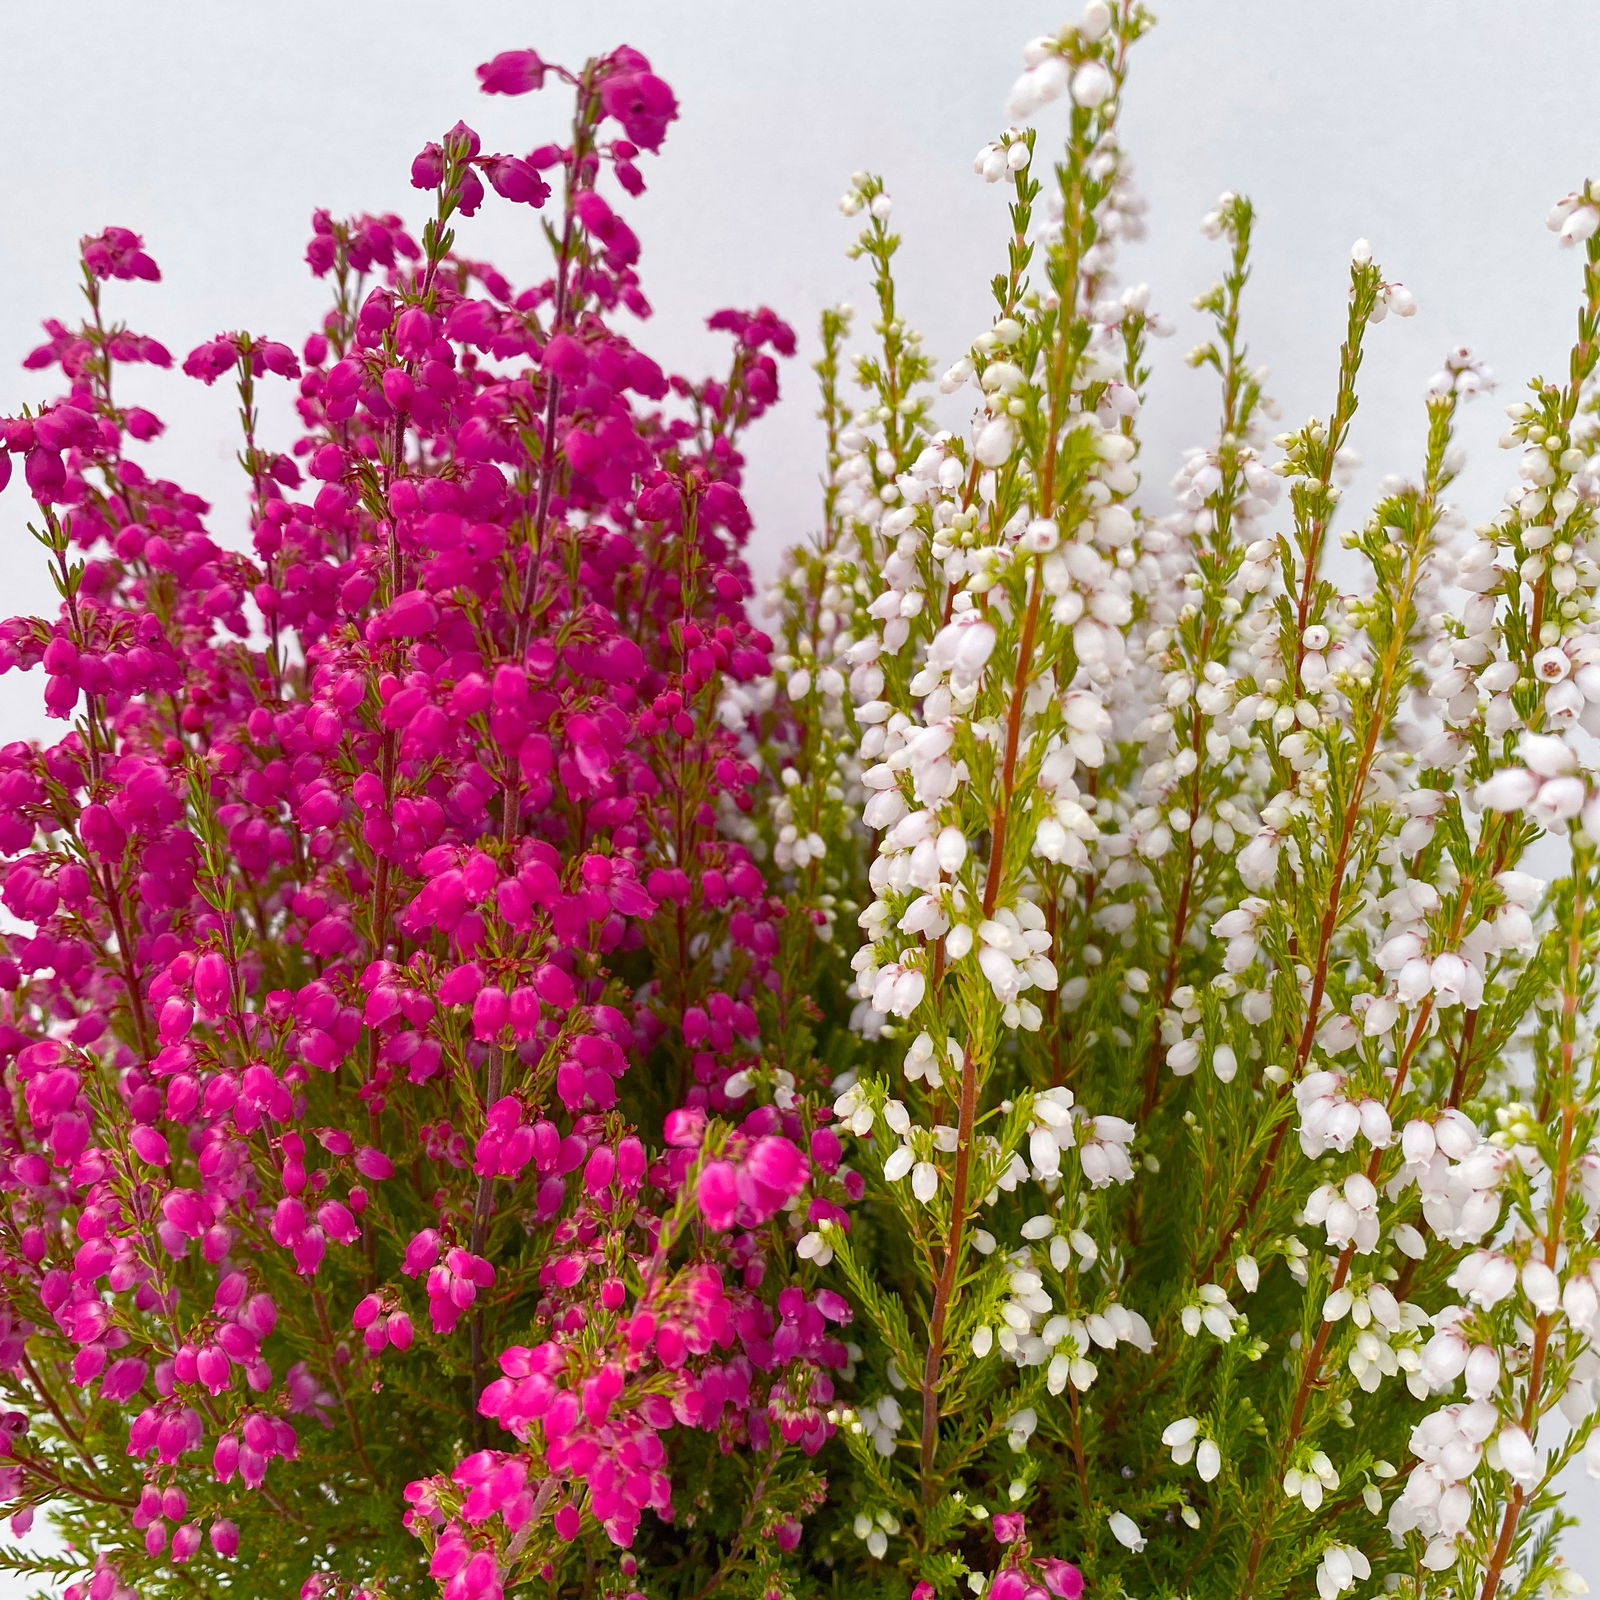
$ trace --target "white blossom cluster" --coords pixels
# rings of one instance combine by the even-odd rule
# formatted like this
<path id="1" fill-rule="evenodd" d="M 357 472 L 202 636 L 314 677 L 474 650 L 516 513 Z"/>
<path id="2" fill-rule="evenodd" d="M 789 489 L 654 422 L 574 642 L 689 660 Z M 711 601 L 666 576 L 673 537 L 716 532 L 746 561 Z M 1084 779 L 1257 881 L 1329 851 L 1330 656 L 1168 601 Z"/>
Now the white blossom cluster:
<path id="1" fill-rule="evenodd" d="M 1011 215 L 990 324 L 938 379 L 897 303 L 890 201 L 879 179 L 857 173 L 843 202 L 872 271 L 878 348 L 845 363 L 839 321 L 823 365 L 831 453 L 824 535 L 780 580 L 783 643 L 773 687 L 734 710 L 775 730 L 765 746 L 783 782 L 764 834 L 848 996 L 817 1025 L 835 1129 L 847 1136 L 865 1220 L 810 1225 L 799 1254 L 849 1282 L 871 1324 L 849 1428 L 905 1502 L 893 1528 L 865 1509 L 855 1530 L 876 1558 L 954 1545 L 985 1450 L 1009 1448 L 1005 1500 L 1026 1509 L 1046 1468 L 1067 1478 L 1077 1551 L 1130 1592 L 1189 1592 L 1196 1561 L 1216 1566 L 1198 1595 L 1577 1593 L 1540 1529 L 1545 1489 L 1570 1458 L 1600 1470 L 1600 1097 L 1596 1030 L 1600 919 L 1600 196 L 1588 185 L 1557 205 L 1550 226 L 1585 259 L 1572 361 L 1508 408 L 1517 480 L 1494 520 L 1472 528 L 1452 504 L 1457 409 L 1494 389 L 1471 350 L 1453 349 L 1417 399 L 1429 429 L 1419 469 L 1387 480 L 1365 523 L 1344 518 L 1365 340 L 1397 336 L 1417 302 L 1359 240 L 1351 252 L 1347 325 L 1327 413 L 1282 433 L 1239 320 L 1255 213 L 1226 193 L 1201 227 L 1228 252 L 1224 278 L 1194 302 L 1212 330 L 1188 359 L 1218 376 L 1222 412 L 1153 510 L 1138 433 L 1154 318 L 1146 289 L 1115 282 L 1115 248 L 1144 227 L 1116 126 L 1129 49 L 1149 21 L 1135 3 L 1092 0 L 1078 23 L 1028 46 L 1003 131 L 973 163 Z M 1042 125 L 1066 122 L 1065 154 L 1047 157 Z"/>

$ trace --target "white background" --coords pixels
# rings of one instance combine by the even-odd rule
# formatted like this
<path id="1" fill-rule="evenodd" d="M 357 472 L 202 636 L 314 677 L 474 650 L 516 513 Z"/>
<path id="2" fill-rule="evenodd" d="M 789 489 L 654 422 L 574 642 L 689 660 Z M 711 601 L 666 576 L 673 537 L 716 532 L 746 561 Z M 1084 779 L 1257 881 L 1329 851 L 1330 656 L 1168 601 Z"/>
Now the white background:
<path id="1" fill-rule="evenodd" d="M 166 274 L 161 286 L 114 285 L 110 311 L 183 353 L 215 332 L 243 328 L 298 344 L 322 307 L 301 257 L 313 205 L 422 215 L 406 179 L 413 152 L 464 115 L 491 148 L 520 153 L 557 132 L 561 94 L 487 101 L 475 94 L 474 66 L 501 48 L 531 46 L 568 65 L 624 41 L 648 52 L 684 110 L 630 215 L 644 238 L 643 278 L 658 314 L 642 341 L 669 365 L 707 371 L 726 347 L 702 327 L 717 306 L 771 304 L 798 326 L 811 360 L 817 311 L 840 298 L 866 299 L 835 204 L 851 171 L 867 165 L 887 176 L 905 239 L 902 306 L 936 356 L 951 360 L 988 321 L 987 277 L 1003 263 L 1003 196 L 971 175 L 973 152 L 999 129 L 1022 43 L 1070 14 L 1034 0 L 682 0 L 426 5 L 417 0 L 74 0 L 70 6 L 6 0 L 0 55 L 0 413 L 57 391 L 16 367 L 45 315 L 74 319 L 77 238 L 113 222 L 142 231 Z M 1124 130 L 1150 207 L 1150 238 L 1127 262 L 1179 329 L 1161 352 L 1146 429 L 1147 504 L 1157 510 L 1181 448 L 1211 435 L 1215 395 L 1180 359 L 1204 329 L 1187 302 L 1217 277 L 1222 257 L 1194 226 L 1225 187 L 1251 195 L 1261 215 L 1246 327 L 1288 425 L 1330 405 L 1350 242 L 1365 234 L 1387 272 L 1416 293 L 1419 315 L 1372 330 L 1353 442 L 1366 462 L 1347 503 L 1357 517 L 1382 472 L 1413 470 L 1423 438 L 1421 388 L 1448 348 L 1468 342 L 1491 363 L 1503 387 L 1463 420 L 1473 459 L 1458 494 L 1475 521 L 1491 517 L 1511 464 L 1494 449 L 1504 405 L 1535 372 L 1564 377 L 1579 271 L 1542 225 L 1550 203 L 1600 167 L 1600 99 L 1592 90 L 1592 4 L 1506 0 L 1172 0 L 1135 59 Z M 173 436 L 142 457 L 216 503 L 212 533 L 240 541 L 243 501 L 229 393 L 136 368 L 119 381 L 170 421 Z M 817 497 L 818 434 L 810 375 L 796 361 L 786 374 L 787 399 L 752 439 L 749 491 L 759 526 L 758 565 L 808 531 Z M 19 482 L 0 501 L 0 604 L 7 612 L 49 605 Z M 491 202 L 460 243 L 523 282 L 543 272 L 528 212 Z M 45 733 L 37 679 L 0 677 L 0 739 Z M 1588 1526 L 1570 1545 L 1574 1564 L 1600 1587 L 1600 1485 L 1579 1477 L 1568 1495 Z"/>

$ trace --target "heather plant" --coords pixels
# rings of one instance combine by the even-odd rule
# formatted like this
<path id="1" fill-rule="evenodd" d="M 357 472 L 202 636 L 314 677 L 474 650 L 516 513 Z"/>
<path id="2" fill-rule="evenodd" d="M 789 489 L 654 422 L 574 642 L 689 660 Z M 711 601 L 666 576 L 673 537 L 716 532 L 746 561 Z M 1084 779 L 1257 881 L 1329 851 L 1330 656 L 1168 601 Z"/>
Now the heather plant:
<path id="1" fill-rule="evenodd" d="M 1516 479 L 1496 517 L 1473 528 L 1451 503 L 1457 410 L 1492 385 L 1469 350 L 1451 351 L 1424 394 L 1425 452 L 1362 519 L 1341 507 L 1365 344 L 1415 303 L 1357 242 L 1327 413 L 1272 438 L 1273 409 L 1241 330 L 1255 213 L 1227 194 L 1203 223 L 1221 253 L 1222 279 L 1195 302 L 1211 329 L 1189 361 L 1216 374 L 1219 408 L 1165 496 L 1145 484 L 1138 424 L 1158 322 L 1145 289 L 1117 284 L 1116 248 L 1143 226 L 1118 127 L 1130 51 L 1151 21 L 1137 0 L 1091 0 L 1078 24 L 1029 45 L 1005 130 L 975 163 L 1008 196 L 989 325 L 940 379 L 897 299 L 890 197 L 879 177 L 857 174 L 843 202 L 874 297 L 867 353 L 850 355 L 851 312 L 825 316 L 821 364 L 828 457 L 821 533 L 789 558 L 776 592 L 774 683 L 753 699 L 772 788 L 758 827 L 801 912 L 783 922 L 786 960 L 821 977 L 789 1070 L 813 1053 L 834 1073 L 835 1114 L 864 1198 L 807 1231 L 798 1253 L 858 1308 L 827 1517 L 806 1534 L 840 1594 L 1269 1597 L 1574 1595 L 1585 1586 L 1560 1563 L 1557 1472 L 1580 1458 L 1600 1477 L 1600 1100 L 1594 1031 L 1600 851 L 1600 539 L 1600 193 L 1588 184 L 1559 202 L 1549 223 L 1580 264 L 1572 354 L 1508 408 Z M 1042 129 L 1065 111 L 1064 149 Z"/>
<path id="2" fill-rule="evenodd" d="M 1600 1114 L 1593 981 L 1599 951 L 1600 191 L 1585 184 L 1549 220 L 1583 266 L 1571 359 L 1509 408 L 1517 484 L 1479 527 L 1452 505 L 1457 410 L 1493 384 L 1469 350 L 1452 351 L 1423 395 L 1424 454 L 1361 521 L 1343 512 L 1365 342 L 1415 303 L 1358 242 L 1327 415 L 1283 435 L 1242 331 L 1255 213 L 1230 194 L 1205 219 L 1223 275 L 1196 303 L 1220 396 L 1168 494 L 1145 484 L 1139 426 L 1161 319 L 1116 259 L 1143 224 L 1118 121 L 1142 5 L 1092 0 L 1078 23 L 1029 46 L 1006 128 L 975 164 L 1007 197 L 989 325 L 941 376 L 899 306 L 889 193 L 864 173 L 845 196 L 875 304 L 865 353 L 845 307 L 822 319 L 822 528 L 784 564 L 767 637 L 751 618 L 741 446 L 795 341 L 771 311 L 716 314 L 735 349 L 725 377 L 669 379 L 621 329 L 647 313 L 626 206 L 678 108 L 643 56 L 625 47 L 571 72 L 516 49 L 478 69 L 488 93 L 569 92 L 570 131 L 522 156 L 491 154 L 459 123 L 413 163 L 429 218 L 315 216 L 307 258 L 332 307 L 301 348 L 230 332 L 189 354 L 187 372 L 238 391 L 247 539 L 208 534 L 209 508 L 134 459 L 162 424 L 123 390 L 165 348 L 116 320 L 123 283 L 160 277 L 137 234 L 115 227 L 82 243 L 85 314 L 28 358 L 66 392 L 0 424 L 0 484 L 18 456 L 61 609 L 0 630 L 0 668 L 41 668 L 59 743 L 1 748 L 0 1502 L 18 1532 L 46 1505 L 69 1549 L 5 1562 L 82 1600 L 185 1595 L 703 1600 L 1361 1596 L 1572 1596 L 1555 1475 L 1580 1459 L 1600 1477 Z M 459 250 L 460 224 L 499 203 L 533 209 L 551 264 L 527 289 Z M 259 385 L 291 381 L 303 436 L 283 452 L 263 438 Z"/>
<path id="3" fill-rule="evenodd" d="M 184 371 L 238 392 L 249 543 L 207 533 L 207 505 L 136 461 L 162 424 L 129 393 L 138 363 L 170 364 L 166 348 L 118 319 L 124 283 L 160 278 L 138 235 L 115 227 L 82 242 L 83 321 L 55 323 L 27 365 L 61 375 L 62 395 L 1 423 L 0 482 L 19 461 L 61 608 L 0 629 L 0 669 L 41 668 L 59 742 L 0 749 L 2 1127 L 0 1131 L 0 1499 L 18 1532 L 47 1504 L 67 1553 L 4 1558 L 12 1577 L 55 1578 L 69 1600 L 188 1595 L 491 1599 L 507 1590 L 618 1595 L 706 1592 L 720 1564 L 760 1589 L 821 1493 L 807 1462 L 824 1440 L 848 1307 L 830 1285 L 798 1283 L 790 1209 L 837 1214 L 839 1145 L 793 1095 L 740 1103 L 729 1090 L 780 1024 L 778 902 L 722 815 L 752 808 L 756 771 L 719 709 L 726 687 L 763 676 L 769 643 L 747 618 L 740 438 L 772 402 L 793 335 L 770 311 L 713 316 L 734 347 L 725 376 L 670 379 L 618 326 L 648 313 L 625 209 L 677 106 L 641 54 L 624 47 L 573 72 L 513 50 L 479 68 L 487 93 L 524 94 L 551 82 L 572 96 L 570 131 L 524 156 L 488 153 L 464 123 L 423 147 L 411 172 L 431 211 L 415 233 L 398 216 L 315 217 L 307 259 L 332 306 L 302 347 L 229 331 L 190 353 Z M 525 207 L 551 258 L 527 288 L 458 249 L 458 227 L 485 203 Z M 303 436 L 284 452 L 261 436 L 260 388 L 292 382 Z"/>

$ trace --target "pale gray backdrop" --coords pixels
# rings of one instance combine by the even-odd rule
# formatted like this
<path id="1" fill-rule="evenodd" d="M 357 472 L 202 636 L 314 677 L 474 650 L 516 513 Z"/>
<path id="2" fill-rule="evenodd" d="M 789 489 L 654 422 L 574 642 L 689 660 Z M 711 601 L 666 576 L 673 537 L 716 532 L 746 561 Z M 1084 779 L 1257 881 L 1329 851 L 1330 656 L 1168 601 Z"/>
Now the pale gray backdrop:
<path id="1" fill-rule="evenodd" d="M 886 174 L 906 241 L 901 303 L 936 355 L 952 358 L 987 320 L 986 277 L 1002 263 L 1002 197 L 970 173 L 972 154 L 1000 128 L 1023 41 L 1073 15 L 1050 0 L 844 0 L 421 4 L 419 0 L 71 0 L 0 0 L 0 412 L 56 391 L 15 368 L 45 315 L 75 316 L 74 255 L 78 236 L 113 222 L 141 230 L 166 273 L 161 286 L 114 285 L 110 308 L 181 353 L 216 332 L 241 328 L 298 342 L 322 304 L 301 259 L 312 206 L 422 214 L 406 176 L 415 149 L 465 115 L 491 148 L 520 152 L 557 131 L 561 94 L 483 101 L 471 69 L 500 48 L 531 46 L 567 64 L 625 41 L 647 51 L 683 106 L 635 216 L 645 244 L 643 275 L 658 315 L 643 341 L 665 361 L 696 371 L 723 353 L 701 322 L 717 306 L 771 303 L 800 328 L 810 360 L 819 308 L 865 295 L 835 203 L 851 171 L 867 165 Z M 1384 471 L 1413 469 L 1423 440 L 1421 388 L 1447 349 L 1468 342 L 1496 369 L 1502 391 L 1467 411 L 1462 430 L 1474 454 L 1458 493 L 1476 520 L 1491 516 L 1512 464 L 1495 450 L 1504 405 L 1534 372 L 1564 375 L 1579 269 L 1542 225 L 1551 202 L 1600 168 L 1600 107 L 1592 83 L 1593 3 L 1507 0 L 1172 0 L 1135 59 L 1125 130 L 1150 207 L 1150 239 L 1127 264 L 1179 328 L 1161 352 L 1146 434 L 1147 502 L 1157 508 L 1181 448 L 1210 437 L 1214 392 L 1179 360 L 1203 329 L 1187 302 L 1215 279 L 1222 258 L 1194 226 L 1224 187 L 1251 194 L 1261 214 L 1247 325 L 1288 424 L 1329 407 L 1350 243 L 1361 234 L 1421 302 L 1418 316 L 1373 330 L 1354 442 L 1365 462 L 1348 505 L 1357 512 Z M 230 396 L 179 378 L 136 371 L 121 381 L 170 421 L 173 437 L 142 455 L 216 503 L 213 532 L 237 540 L 243 503 Z M 750 483 L 762 567 L 811 526 L 818 441 L 809 375 L 797 361 L 786 374 L 787 398 L 753 438 Z M 9 613 L 49 604 L 19 484 L 0 499 L 0 603 Z M 461 242 L 518 277 L 540 270 L 529 213 L 491 203 Z M 37 679 L 0 678 L 0 739 L 45 732 Z M 1570 1546 L 1575 1565 L 1600 1585 L 1600 1485 L 1578 1477 L 1568 1499 L 1588 1525 Z"/>

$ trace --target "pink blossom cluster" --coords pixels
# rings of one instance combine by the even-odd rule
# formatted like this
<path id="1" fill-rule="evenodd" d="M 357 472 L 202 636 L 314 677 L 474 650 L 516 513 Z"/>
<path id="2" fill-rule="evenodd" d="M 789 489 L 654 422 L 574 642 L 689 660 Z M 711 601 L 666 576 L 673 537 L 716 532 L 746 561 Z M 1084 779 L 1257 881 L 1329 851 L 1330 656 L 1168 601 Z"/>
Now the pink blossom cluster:
<path id="1" fill-rule="evenodd" d="M 570 134 L 520 155 L 488 153 L 464 123 L 424 147 L 411 170 L 433 213 L 415 233 L 398 216 L 316 217 L 307 259 L 333 306 L 301 347 L 229 331 L 188 354 L 185 373 L 238 387 L 251 509 L 247 550 L 207 532 L 208 506 L 127 453 L 162 425 L 112 384 L 118 365 L 171 363 L 165 347 L 108 319 L 106 280 L 160 277 L 137 234 L 116 227 L 83 242 L 87 320 L 52 324 L 29 366 L 62 373 L 64 394 L 0 425 L 0 483 L 18 457 L 63 601 L 57 615 L 0 627 L 0 670 L 43 668 L 47 711 L 71 726 L 55 745 L 0 748 L 0 1052 L 11 1100 L 0 1128 L 0 1372 L 28 1400 L 0 1441 L 0 1501 L 74 1500 L 96 1553 L 69 1600 L 118 1600 L 177 1564 L 248 1557 L 260 1593 L 377 1594 L 416 1534 L 449 1600 L 479 1600 L 568 1562 L 611 1561 L 729 1451 L 760 1457 L 768 1490 L 824 1444 L 848 1306 L 795 1283 L 793 1240 L 849 1200 L 839 1141 L 807 1100 L 751 1105 L 728 1082 L 760 1064 L 778 1001 L 781 906 L 726 819 L 750 808 L 755 775 L 722 693 L 766 674 L 770 641 L 747 620 L 740 436 L 772 403 L 793 334 L 768 310 L 712 317 L 734 345 L 727 375 L 700 383 L 669 376 L 612 323 L 617 312 L 645 315 L 636 236 L 616 206 L 641 191 L 640 153 L 658 150 L 677 103 L 640 54 L 624 47 L 574 73 L 514 50 L 479 69 L 486 92 L 520 95 L 556 78 L 575 95 Z M 456 250 L 456 226 L 492 195 L 549 218 L 551 272 L 527 288 Z M 291 382 L 303 436 L 286 452 L 257 439 L 259 384 Z M 744 1519 L 792 1549 L 809 1490 L 752 1507 Z"/>

